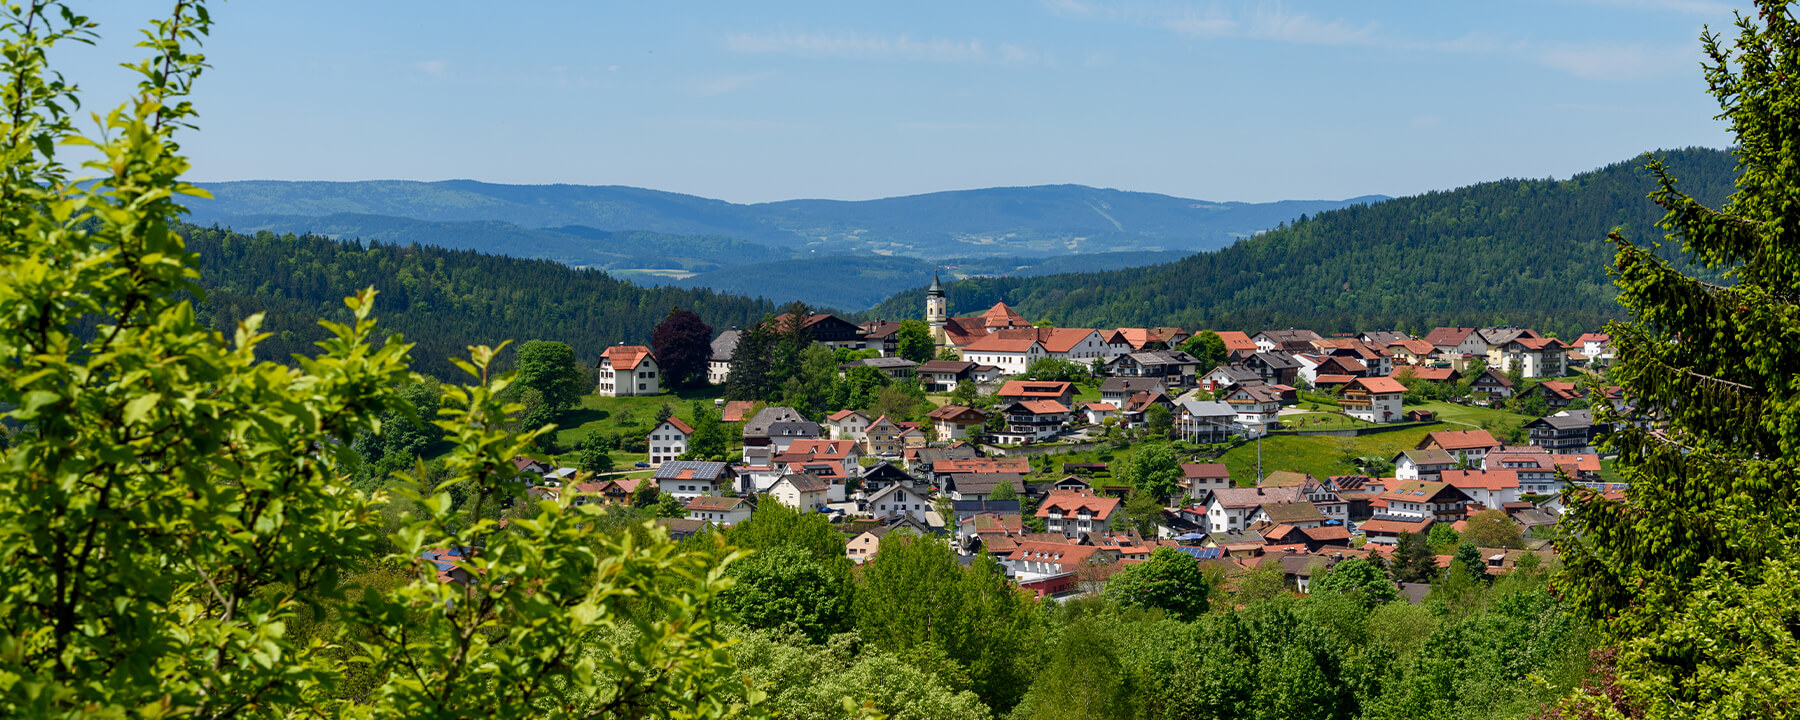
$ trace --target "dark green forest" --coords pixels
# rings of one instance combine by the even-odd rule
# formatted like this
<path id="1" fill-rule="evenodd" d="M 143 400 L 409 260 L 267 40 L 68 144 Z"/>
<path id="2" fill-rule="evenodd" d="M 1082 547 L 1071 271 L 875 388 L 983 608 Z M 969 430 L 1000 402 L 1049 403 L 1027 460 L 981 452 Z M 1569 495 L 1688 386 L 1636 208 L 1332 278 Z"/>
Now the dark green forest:
<path id="1" fill-rule="evenodd" d="M 1640 157 L 1562 180 L 1504 180 L 1319 213 L 1219 251 L 1161 265 L 1096 273 L 965 280 L 947 288 L 953 314 L 973 314 L 1004 300 L 1034 321 L 1044 319 L 1063 326 L 1172 326 L 1256 330 L 1274 327 L 1306 327 L 1327 333 L 1392 327 L 1418 333 L 1437 325 L 1523 324 L 1560 334 L 1594 329 L 1622 315 L 1606 270 L 1615 249 L 1604 239 L 1613 227 L 1640 241 L 1662 236 L 1654 226 L 1664 212 L 1645 198 L 1657 185 Z M 1691 148 L 1660 153 L 1683 189 L 1715 207 L 1733 190 L 1734 159 L 1727 151 Z M 870 312 L 876 316 L 902 316 L 923 306 L 923 287 L 893 297 Z M 1680 249 L 1671 244 L 1661 251 L 1671 258 Z"/>
<path id="2" fill-rule="evenodd" d="M 264 330 L 274 335 L 257 349 L 262 357 L 284 362 L 293 354 L 317 354 L 313 343 L 325 337 L 318 320 L 346 321 L 351 317 L 342 299 L 369 285 L 378 290 L 377 311 L 382 327 L 414 344 L 415 370 L 442 378 L 458 377 L 450 357 L 467 357 L 467 346 L 536 339 L 564 341 L 575 349 L 580 363 L 591 366 L 605 346 L 619 343 L 648 344 L 653 327 L 675 307 L 691 309 L 716 329 L 745 325 L 775 311 L 772 303 L 699 289 L 644 288 L 597 271 L 575 269 L 547 260 L 530 260 L 426 246 L 402 246 L 260 232 L 253 237 L 217 228 L 182 226 L 190 250 L 199 254 L 200 283 L 206 294 L 200 311 L 229 337 L 231 328 L 241 319 L 257 312 L 266 313 Z"/>

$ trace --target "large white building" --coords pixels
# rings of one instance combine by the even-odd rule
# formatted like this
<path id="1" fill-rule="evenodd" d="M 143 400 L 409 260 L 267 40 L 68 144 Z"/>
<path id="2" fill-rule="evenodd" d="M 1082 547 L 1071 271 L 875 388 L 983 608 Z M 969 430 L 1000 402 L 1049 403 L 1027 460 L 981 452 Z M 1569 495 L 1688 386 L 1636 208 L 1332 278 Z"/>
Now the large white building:
<path id="1" fill-rule="evenodd" d="M 650 348 L 639 345 L 617 345 L 606 349 L 602 354 L 598 367 L 598 379 L 596 394 L 609 397 L 643 396 L 660 394 L 659 367 Z"/>

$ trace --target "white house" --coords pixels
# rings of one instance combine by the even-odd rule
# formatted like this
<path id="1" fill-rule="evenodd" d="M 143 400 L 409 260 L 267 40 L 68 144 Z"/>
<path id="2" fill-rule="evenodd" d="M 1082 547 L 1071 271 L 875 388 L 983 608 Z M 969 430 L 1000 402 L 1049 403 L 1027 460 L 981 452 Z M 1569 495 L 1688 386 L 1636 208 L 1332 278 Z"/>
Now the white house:
<path id="1" fill-rule="evenodd" d="M 1050 356 L 1033 332 L 1022 336 L 1011 331 L 998 331 L 978 338 L 960 349 L 963 360 L 979 364 L 997 366 L 1005 375 L 1023 374 L 1032 362 Z"/>
<path id="2" fill-rule="evenodd" d="M 926 522 L 926 512 L 932 509 L 932 503 L 926 495 L 904 484 L 896 483 L 887 486 L 871 495 L 867 500 L 866 511 L 879 518 L 897 515 L 905 515 L 922 523 Z"/>
<path id="3" fill-rule="evenodd" d="M 1376 423 L 1398 422 L 1403 420 L 1402 397 L 1407 388 L 1390 377 L 1358 377 L 1343 387 L 1341 405 L 1345 413 L 1354 418 Z"/>
<path id="4" fill-rule="evenodd" d="M 678 461 L 666 461 L 657 468 L 652 478 L 658 485 L 660 490 L 686 501 L 703 495 L 717 495 L 731 488 L 735 480 L 735 475 L 729 465 L 723 462 Z"/>
<path id="5" fill-rule="evenodd" d="M 870 421 L 869 417 L 856 410 L 841 410 L 828 416 L 825 423 L 830 432 L 830 438 L 837 440 L 852 440 L 859 444 L 864 443 L 866 438 L 866 431 Z"/>
<path id="6" fill-rule="evenodd" d="M 1185 400 L 1177 403 L 1176 428 L 1179 437 L 1190 442 L 1209 443 L 1225 442 L 1238 432 L 1236 409 L 1230 403 L 1217 401 Z"/>
<path id="7" fill-rule="evenodd" d="M 611 397 L 642 396 L 660 394 L 659 369 L 657 362 L 650 348 L 639 345 L 621 345 L 608 347 L 602 354 L 598 367 L 598 381 L 595 394 Z"/>
<path id="8" fill-rule="evenodd" d="M 1457 458 L 1444 450 L 1443 449 L 1414 449 L 1404 451 L 1393 458 L 1396 480 L 1411 481 L 1423 480 L 1437 482 L 1442 471 L 1454 468 L 1459 464 Z"/>
<path id="9" fill-rule="evenodd" d="M 1562 377 L 1567 373 L 1565 348 L 1557 339 L 1526 337 L 1520 336 L 1491 349 L 1489 355 L 1490 367 L 1508 369 L 1518 365 L 1523 376 L 1529 378 Z"/>
<path id="10" fill-rule="evenodd" d="M 1259 383 L 1233 385 L 1226 395 L 1225 402 L 1231 406 L 1236 416 L 1236 423 L 1247 437 L 1253 438 L 1279 427 L 1280 392 L 1271 386 Z"/>
<path id="11" fill-rule="evenodd" d="M 768 495 L 785 506 L 802 511 L 812 511 L 823 506 L 829 501 L 828 494 L 831 483 L 806 473 L 788 473 L 780 477 L 768 490 Z"/>
<path id="12" fill-rule="evenodd" d="M 939 441 L 946 442 L 962 439 L 981 432 L 987 414 L 975 408 L 956 405 L 944 405 L 928 413 L 927 417 L 935 431 Z"/>
<path id="13" fill-rule="evenodd" d="M 748 498 L 738 497 L 698 496 L 691 499 L 685 506 L 689 519 L 710 522 L 721 527 L 728 527 L 747 520 L 751 517 L 754 505 Z"/>
<path id="14" fill-rule="evenodd" d="M 1490 470 L 1509 470 L 1517 474 L 1520 494 L 1548 495 L 1558 493 L 1568 485 L 1568 480 L 1558 476 L 1556 458 L 1569 456 L 1556 456 L 1546 453 L 1507 452 L 1503 453 L 1490 453 L 1483 458 L 1484 468 Z"/>
<path id="15" fill-rule="evenodd" d="M 657 464 L 678 459 L 687 452 L 694 430 L 678 418 L 670 417 L 652 429 L 648 439 L 648 454 L 650 464 Z"/>
<path id="16" fill-rule="evenodd" d="M 1446 470 L 1441 473 L 1441 480 L 1461 491 L 1473 501 L 1491 509 L 1500 509 L 1506 503 L 1519 501 L 1522 490 L 1517 472 L 1509 469 L 1490 470 Z"/>
<path id="17" fill-rule="evenodd" d="M 1298 486 L 1282 487 L 1236 487 L 1215 489 L 1210 492 L 1206 504 L 1206 515 L 1209 532 L 1232 532 L 1246 528 L 1253 517 L 1263 505 L 1273 503 L 1290 503 L 1303 501 L 1301 490 Z"/>
<path id="18" fill-rule="evenodd" d="M 1438 482 L 1408 481 L 1378 496 L 1377 500 L 1386 504 L 1385 515 L 1445 522 L 1453 522 L 1463 519 L 1468 498 L 1466 494 L 1448 483 Z"/>
<path id="19" fill-rule="evenodd" d="M 1045 520 L 1047 531 L 1073 538 L 1083 533 L 1096 533 L 1108 531 L 1113 514 L 1119 509 L 1121 499 L 1113 497 L 1099 497 L 1087 491 L 1072 490 L 1068 491 L 1052 491 L 1035 512 L 1035 516 Z"/>

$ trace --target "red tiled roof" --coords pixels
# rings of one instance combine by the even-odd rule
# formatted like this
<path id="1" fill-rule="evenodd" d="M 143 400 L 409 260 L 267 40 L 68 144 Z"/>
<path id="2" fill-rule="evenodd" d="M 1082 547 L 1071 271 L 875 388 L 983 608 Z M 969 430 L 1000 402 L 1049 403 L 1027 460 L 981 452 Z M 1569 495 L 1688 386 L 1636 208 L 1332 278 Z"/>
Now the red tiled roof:
<path id="1" fill-rule="evenodd" d="M 743 422 L 754 407 L 754 401 L 729 401 L 724 404 L 721 416 L 721 422 Z"/>
<path id="2" fill-rule="evenodd" d="M 691 435 L 694 433 L 694 429 L 678 418 L 674 417 L 670 417 L 665 422 L 672 426 L 684 434 Z"/>
<path id="3" fill-rule="evenodd" d="M 1458 488 L 1497 490 L 1519 487 L 1518 473 L 1512 469 L 1495 469 L 1493 470 L 1445 470 L 1441 472 L 1441 481 Z"/>
<path id="4" fill-rule="evenodd" d="M 1477 429 L 1464 431 L 1439 431 L 1429 433 L 1417 447 L 1422 449 L 1434 442 L 1447 451 L 1502 447 L 1501 443 L 1486 430 Z"/>
<path id="5" fill-rule="evenodd" d="M 1072 393 L 1072 384 L 1067 382 L 1029 381 L 1007 381 L 996 394 L 1001 397 L 1048 398 L 1059 398 L 1064 395 Z"/>
<path id="6" fill-rule="evenodd" d="M 1407 389 L 1404 385 L 1389 377 L 1363 377 L 1354 379 L 1349 385 L 1353 387 L 1359 386 L 1372 393 L 1404 393 Z"/>
<path id="7" fill-rule="evenodd" d="M 1065 413 L 1070 411 L 1069 407 L 1056 400 L 1024 400 L 1016 403 L 1035 414 L 1039 415 Z"/>
<path id="8" fill-rule="evenodd" d="M 1430 342 L 1422 339 L 1412 339 L 1408 340 L 1389 343 L 1387 348 L 1392 348 L 1398 346 L 1414 355 L 1421 356 L 1427 355 L 1437 349 L 1436 346 Z"/>
<path id="9" fill-rule="evenodd" d="M 1254 341 L 1245 333 L 1241 331 L 1214 331 L 1223 341 L 1228 354 L 1233 351 L 1240 350 L 1255 350 L 1257 347 Z"/>
<path id="10" fill-rule="evenodd" d="M 739 497 L 726 497 L 702 495 L 696 497 L 688 502 L 684 508 L 690 511 L 707 511 L 726 512 L 738 509 L 747 499 Z"/>
<path id="11" fill-rule="evenodd" d="M 1460 344 L 1471 334 L 1476 332 L 1476 328 L 1444 327 L 1434 328 L 1423 340 L 1435 346 L 1455 346 Z"/>
<path id="12" fill-rule="evenodd" d="M 1050 493 L 1035 513 L 1035 517 L 1046 518 L 1050 516 L 1052 509 L 1059 509 L 1064 516 L 1071 516 L 1083 509 L 1088 509 L 1097 519 L 1106 520 L 1121 503 L 1120 498 L 1095 496 L 1091 492 L 1076 490 L 1055 490 Z"/>
<path id="13" fill-rule="evenodd" d="M 859 411 L 848 409 L 835 412 L 827 416 L 827 420 L 838 421 L 843 420 L 853 415 L 861 415 Z"/>
<path id="14" fill-rule="evenodd" d="M 1227 466 L 1221 463 L 1183 463 L 1181 467 L 1184 478 L 1224 478 L 1229 479 L 1229 472 Z"/>
<path id="15" fill-rule="evenodd" d="M 602 353 L 603 357 L 608 359 L 612 368 L 626 370 L 635 369 L 647 358 L 654 358 L 651 349 L 640 345 L 617 345 L 609 347 Z"/>
<path id="16" fill-rule="evenodd" d="M 1428 518 L 1420 522 L 1409 522 L 1389 520 L 1372 520 L 1364 522 L 1358 528 L 1365 533 L 1378 532 L 1398 533 L 1407 532 L 1425 532 L 1434 521 Z"/>
<path id="17" fill-rule="evenodd" d="M 1003 302 L 999 302 L 981 315 L 980 317 L 988 327 L 1001 327 L 1027 324 L 1022 316 L 1015 312 Z"/>

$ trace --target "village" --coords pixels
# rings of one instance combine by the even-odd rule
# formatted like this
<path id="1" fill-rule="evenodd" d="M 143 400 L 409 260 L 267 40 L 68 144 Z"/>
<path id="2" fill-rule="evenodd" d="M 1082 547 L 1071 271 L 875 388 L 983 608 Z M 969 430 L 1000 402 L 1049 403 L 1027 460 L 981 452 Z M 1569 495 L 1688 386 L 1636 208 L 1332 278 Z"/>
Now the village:
<path id="1" fill-rule="evenodd" d="M 921 363 L 896 354 L 897 321 L 854 322 L 826 313 L 802 319 L 812 342 L 862 354 L 839 371 L 865 366 L 945 399 L 914 421 L 845 408 L 813 418 L 794 408 L 750 400 L 714 400 L 719 421 L 735 431 L 731 458 L 695 460 L 689 451 L 696 429 L 678 417 L 661 418 L 645 437 L 641 472 L 601 476 L 523 456 L 514 461 L 537 497 L 640 507 L 657 498 L 683 516 L 659 520 L 676 537 L 744 522 L 764 502 L 824 515 L 842 532 L 847 559 L 862 564 L 878 556 L 884 538 L 895 532 L 942 536 L 966 558 L 984 552 L 998 558 L 1014 582 L 1043 598 L 1096 593 L 1112 573 L 1166 546 L 1187 554 L 1226 581 L 1275 563 L 1291 590 L 1306 594 L 1311 579 L 1346 558 L 1401 553 L 1409 541 L 1430 547 L 1435 566 L 1447 567 L 1460 540 L 1475 540 L 1490 573 L 1506 573 L 1526 555 L 1533 565 L 1555 561 L 1550 542 L 1562 509 L 1560 490 L 1577 485 L 1619 498 L 1625 485 L 1605 476 L 1590 400 L 1623 410 L 1625 399 L 1602 379 L 1611 357 L 1607 335 L 1591 332 L 1569 343 L 1521 327 L 1435 328 L 1422 338 L 1385 330 L 1333 338 L 1305 329 L 1193 332 L 1175 328 L 1036 328 L 1003 303 L 972 317 L 949 317 L 942 286 L 933 283 L 924 313 L 939 354 Z M 1261 445 L 1291 438 L 1356 438 L 1403 439 L 1391 454 L 1351 459 L 1352 472 L 1316 473 L 1261 460 Z M 606 349 L 597 367 L 599 396 L 642 398 L 663 394 L 656 354 L 646 346 L 617 345 Z M 720 386 L 729 380 L 737 329 L 715 337 L 706 380 Z M 1031 368 L 1045 360 L 1064 361 L 1092 374 L 1087 381 L 1031 379 Z M 1511 424 L 1445 422 L 1433 408 L 1516 416 Z M 1197 359 L 1199 333 L 1216 337 L 1216 365 Z M 1258 464 L 1234 472 L 1221 456 L 1251 454 Z M 1427 590 L 1422 578 L 1397 588 L 1416 602 Z M 1162 477 L 1155 489 L 1143 488 L 1145 477 Z M 1150 445 L 1172 452 L 1134 452 Z"/>

